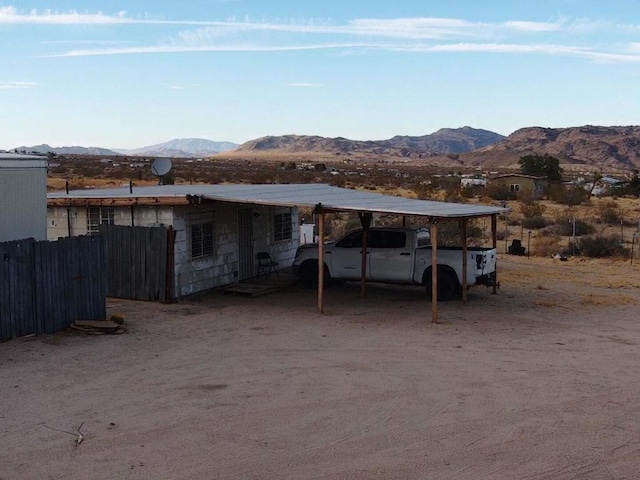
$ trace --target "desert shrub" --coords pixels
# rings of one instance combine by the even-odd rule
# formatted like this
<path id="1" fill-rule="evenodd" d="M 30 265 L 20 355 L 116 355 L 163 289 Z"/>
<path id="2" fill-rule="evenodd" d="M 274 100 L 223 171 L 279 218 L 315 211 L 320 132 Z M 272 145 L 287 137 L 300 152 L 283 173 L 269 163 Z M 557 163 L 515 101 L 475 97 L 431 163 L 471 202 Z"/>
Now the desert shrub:
<path id="1" fill-rule="evenodd" d="M 465 198 L 469 198 L 480 197 L 485 194 L 486 187 L 478 185 L 470 185 L 460 189 L 460 195 Z"/>
<path id="2" fill-rule="evenodd" d="M 536 217 L 540 217 L 545 213 L 546 207 L 540 203 L 532 200 L 530 201 L 528 200 L 524 201 L 520 198 L 520 203 L 518 209 L 522 215 L 526 218 Z"/>
<path id="3" fill-rule="evenodd" d="M 578 186 L 572 186 L 568 187 L 558 184 L 554 184 L 549 187 L 547 193 L 549 198 L 554 202 L 566 205 L 578 205 L 587 202 L 590 198 L 589 192 L 583 188 Z"/>
<path id="4" fill-rule="evenodd" d="M 534 241 L 531 249 L 531 253 L 536 256 L 550 256 L 560 252 L 559 251 L 563 249 L 560 245 L 561 238 L 557 236 L 547 236 L 545 237 L 537 237 Z"/>
<path id="5" fill-rule="evenodd" d="M 491 183 L 492 184 L 487 185 L 485 192 L 486 196 L 494 200 L 506 201 L 507 200 L 515 200 L 517 197 L 517 192 L 511 190 L 507 185 Z"/>
<path id="6" fill-rule="evenodd" d="M 446 221 L 438 224 L 438 244 L 442 246 L 460 246 L 462 243 L 461 232 L 460 227 L 457 221 Z M 482 238 L 483 234 L 482 228 L 476 225 L 468 224 L 467 229 L 467 238 L 469 243 L 471 243 Z"/>
<path id="7" fill-rule="evenodd" d="M 620 211 L 616 202 L 612 200 L 604 200 L 597 206 L 598 214 L 600 218 L 603 223 L 610 224 L 619 223 L 621 219 Z"/>
<path id="8" fill-rule="evenodd" d="M 547 234 L 566 236 L 573 236 L 573 219 L 565 217 L 561 217 L 556 219 L 554 224 L 545 228 Z M 576 236 L 588 235 L 595 232 L 595 227 L 592 225 L 580 219 L 575 219 L 575 232 Z"/>
<path id="9" fill-rule="evenodd" d="M 545 217 L 541 216 L 532 216 L 530 217 L 525 217 L 522 222 L 523 228 L 528 229 L 540 229 L 545 227 L 550 223 Z"/>
<path id="10" fill-rule="evenodd" d="M 581 238 L 577 243 L 576 247 L 579 254 L 584 256 L 597 258 L 606 257 L 624 256 L 628 254 L 628 250 L 624 246 L 620 244 L 620 238 L 616 235 L 596 235 Z"/>

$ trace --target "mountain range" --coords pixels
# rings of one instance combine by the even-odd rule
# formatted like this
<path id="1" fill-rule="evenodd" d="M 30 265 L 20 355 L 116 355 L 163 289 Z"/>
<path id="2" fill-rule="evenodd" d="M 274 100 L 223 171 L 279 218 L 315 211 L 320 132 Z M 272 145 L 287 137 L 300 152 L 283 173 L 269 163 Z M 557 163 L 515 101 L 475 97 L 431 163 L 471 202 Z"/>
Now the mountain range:
<path id="1" fill-rule="evenodd" d="M 466 127 L 452 129 L 444 128 L 432 134 L 420 136 L 395 136 L 387 140 L 374 140 L 366 141 L 300 135 L 268 136 L 249 141 L 241 145 L 230 142 L 215 142 L 198 138 L 172 140 L 164 143 L 130 150 L 77 147 L 53 148 L 46 144 L 32 147 L 18 147 L 15 151 L 26 152 L 86 155 L 120 155 L 180 158 L 218 156 L 259 158 L 262 154 L 271 157 L 309 154 L 318 158 L 336 158 L 400 160 L 444 167 L 517 168 L 521 157 L 525 155 L 550 155 L 559 159 L 561 164 L 570 168 L 596 168 L 602 170 L 627 171 L 640 168 L 640 126 L 587 126 L 560 128 L 526 127 L 516 131 L 506 137 L 491 131 Z"/>
<path id="2" fill-rule="evenodd" d="M 396 136 L 387 140 L 356 141 L 340 137 L 336 138 L 329 138 L 317 136 L 301 136 L 297 135 L 271 136 L 264 137 L 244 143 L 236 149 L 234 153 L 264 152 L 268 151 L 286 153 L 325 153 L 350 155 L 357 154 L 408 157 L 421 158 L 435 154 L 464 153 L 496 143 L 506 138 L 494 132 L 468 127 L 463 127 L 458 129 L 443 128 L 432 134 L 421 136 Z"/>
<path id="3" fill-rule="evenodd" d="M 52 147 L 46 144 L 28 147 L 24 146 L 13 149 L 15 151 L 43 154 L 54 153 L 60 155 L 87 155 L 110 156 L 122 155 L 131 156 L 158 157 L 188 158 L 205 157 L 232 150 L 239 146 L 235 143 L 223 141 L 219 142 L 197 138 L 189 138 L 185 139 L 175 139 L 164 143 L 133 149 L 109 149 L 94 147 L 71 146 L 67 147 Z"/>

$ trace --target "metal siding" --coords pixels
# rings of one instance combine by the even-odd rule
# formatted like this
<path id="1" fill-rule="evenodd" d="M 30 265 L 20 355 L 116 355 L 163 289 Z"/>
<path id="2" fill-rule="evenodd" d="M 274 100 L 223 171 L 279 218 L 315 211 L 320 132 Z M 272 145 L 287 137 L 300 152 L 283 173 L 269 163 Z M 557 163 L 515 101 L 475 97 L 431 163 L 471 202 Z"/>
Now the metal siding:
<path id="1" fill-rule="evenodd" d="M 15 167 L 16 161 L 9 162 L 0 160 L 0 242 L 29 238 L 33 238 L 37 240 L 45 240 L 47 235 L 47 211 L 46 206 L 47 202 L 46 185 L 46 162 L 41 162 L 39 167 Z"/>

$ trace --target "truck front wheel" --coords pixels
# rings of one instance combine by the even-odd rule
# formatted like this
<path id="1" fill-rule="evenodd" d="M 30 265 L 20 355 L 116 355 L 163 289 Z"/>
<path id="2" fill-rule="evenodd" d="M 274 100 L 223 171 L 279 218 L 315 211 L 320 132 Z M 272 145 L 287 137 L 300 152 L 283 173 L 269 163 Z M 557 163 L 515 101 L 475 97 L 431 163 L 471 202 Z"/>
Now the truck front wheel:
<path id="1" fill-rule="evenodd" d="M 309 289 L 317 288 L 318 284 L 318 266 L 317 262 L 313 261 L 307 261 L 301 265 L 300 270 L 300 278 L 302 286 Z M 325 284 L 329 284 L 331 277 L 327 267 L 325 265 L 324 272 Z"/>

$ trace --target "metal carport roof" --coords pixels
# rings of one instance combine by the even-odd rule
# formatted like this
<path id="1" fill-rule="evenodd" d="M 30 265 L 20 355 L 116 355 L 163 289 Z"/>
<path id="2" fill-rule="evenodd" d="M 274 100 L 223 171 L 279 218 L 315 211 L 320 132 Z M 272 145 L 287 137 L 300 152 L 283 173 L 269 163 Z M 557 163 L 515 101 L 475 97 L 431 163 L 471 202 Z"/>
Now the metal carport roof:
<path id="1" fill-rule="evenodd" d="M 324 210 L 382 213 L 426 216 L 434 218 L 467 218 L 500 214 L 508 209 L 501 207 L 453 203 L 413 199 L 337 187 L 324 184 L 261 184 L 259 185 L 178 185 L 138 186 L 107 189 L 75 190 L 67 192 L 52 192 L 47 195 L 50 200 L 57 200 L 62 204 L 67 199 L 97 200 L 102 199 L 163 199 L 165 204 L 170 203 L 172 199 L 204 199 L 228 202 L 247 203 L 280 206 L 292 206 L 315 207 L 321 205 Z"/>

